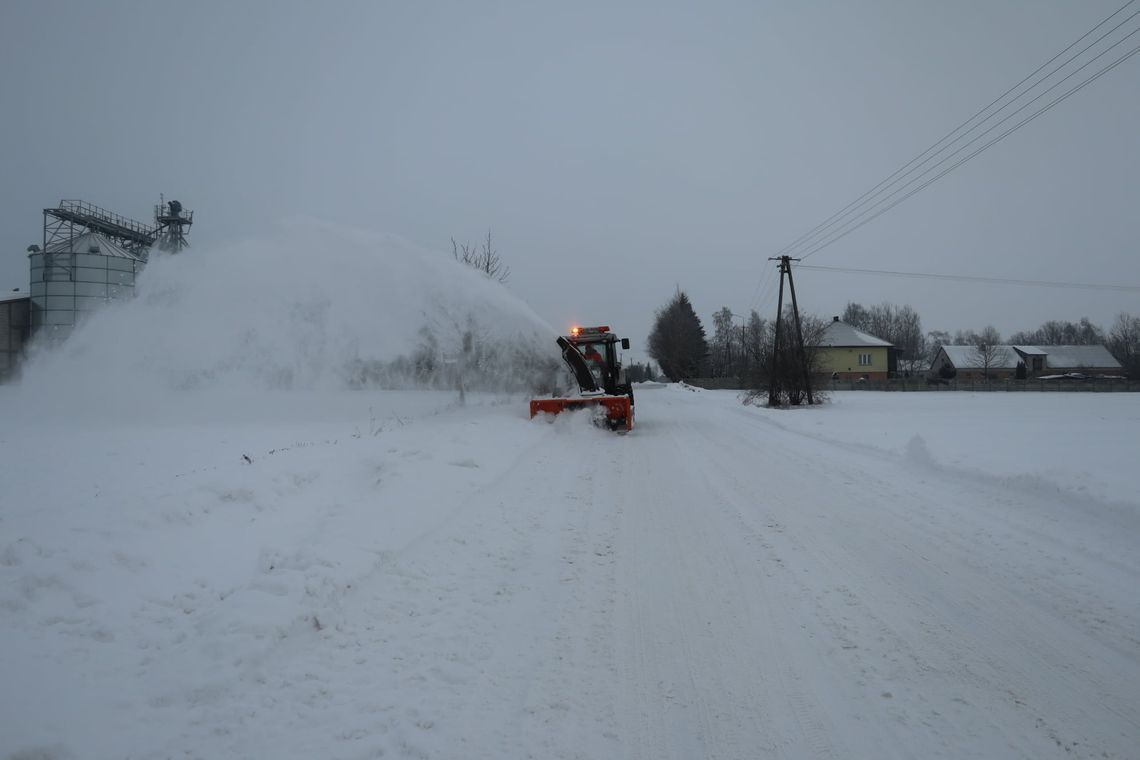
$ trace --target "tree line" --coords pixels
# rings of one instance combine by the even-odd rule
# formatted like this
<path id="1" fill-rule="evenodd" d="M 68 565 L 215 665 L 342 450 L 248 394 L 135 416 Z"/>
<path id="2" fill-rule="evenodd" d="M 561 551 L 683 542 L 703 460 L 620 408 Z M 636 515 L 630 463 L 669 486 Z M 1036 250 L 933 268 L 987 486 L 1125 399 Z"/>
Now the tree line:
<path id="1" fill-rule="evenodd" d="M 784 317 L 781 329 L 785 330 L 779 353 L 775 351 L 775 321 L 763 319 L 754 309 L 745 317 L 723 307 L 713 314 L 713 336 L 709 338 L 686 293 L 679 288 L 667 304 L 657 311 L 648 342 L 648 354 L 657 361 L 666 378 L 675 381 L 699 377 L 739 378 L 748 387 L 759 389 L 774 378 L 781 403 L 794 405 L 802 402 L 806 389 L 797 369 L 805 358 L 810 365 L 827 322 L 813 315 L 801 314 L 801 326 L 804 336 L 806 356 L 799 357 L 797 342 L 786 337 L 795 334 L 790 307 Z"/>
<path id="2" fill-rule="evenodd" d="M 765 319 L 754 309 L 743 316 L 724 306 L 711 315 L 712 333 L 709 337 L 687 294 L 679 287 L 666 304 L 657 310 L 648 342 L 648 354 L 657 362 L 661 374 L 673 381 L 699 377 L 737 378 L 756 388 L 774 378 L 784 402 L 796 403 L 803 390 L 792 372 L 803 361 L 810 367 L 828 320 L 812 314 L 800 314 L 806 353 L 800 357 L 793 333 L 790 309 L 786 315 L 786 331 L 779 356 L 775 355 L 776 320 Z M 1107 331 L 1083 317 L 1077 322 L 1049 320 L 1035 329 L 1013 333 L 1005 341 L 997 329 L 990 325 L 977 332 L 970 330 L 924 332 L 920 316 L 913 307 L 886 302 L 869 306 L 849 301 L 841 313 L 842 322 L 896 346 L 900 374 L 923 374 L 931 367 L 942 345 L 973 346 L 985 373 L 998 358 L 1001 345 L 1104 345 L 1121 364 L 1123 372 L 1132 379 L 1140 379 L 1140 317 L 1121 312 Z M 430 379 L 437 383 L 455 371 L 440 372 L 438 338 L 427 328 L 418 354 L 385 367 L 381 373 L 390 382 Z M 453 258 L 502 283 L 511 273 L 495 249 L 490 230 L 480 247 L 452 242 Z M 487 349 L 476 339 L 470 348 L 470 330 L 443 330 L 465 338 L 462 350 L 450 352 L 465 357 L 466 375 L 474 367 L 480 385 L 505 380 L 498 372 L 488 372 Z M 658 379 L 658 371 L 651 362 L 630 364 L 625 370 L 631 383 Z M 542 361 L 528 382 L 551 383 L 552 366 Z"/>
<path id="3" fill-rule="evenodd" d="M 867 306 L 852 301 L 843 309 L 841 320 L 855 328 L 893 344 L 898 351 L 899 373 L 922 374 L 928 370 L 943 345 L 967 345 L 975 348 L 985 369 L 998 359 L 1001 345 L 1104 345 L 1121 364 L 1125 375 L 1140 379 L 1140 317 L 1122 312 L 1106 331 L 1085 318 L 1075 322 L 1049 320 L 1036 329 L 1014 333 L 1004 340 L 998 330 L 990 325 L 977 332 L 970 330 L 924 332 L 919 314 L 912 306 L 887 303 Z M 679 288 L 665 306 L 657 311 L 649 340 L 649 355 L 657 361 L 664 375 L 674 381 L 699 377 L 726 377 L 765 381 L 773 368 L 794 361 L 794 356 L 783 362 L 772 356 L 776 321 L 763 319 L 754 309 L 745 317 L 723 307 L 712 314 L 713 335 L 709 338 L 686 293 Z M 828 320 L 809 314 L 800 314 L 809 355 L 828 324 Z M 785 336 L 794 336 L 789 314 Z"/>

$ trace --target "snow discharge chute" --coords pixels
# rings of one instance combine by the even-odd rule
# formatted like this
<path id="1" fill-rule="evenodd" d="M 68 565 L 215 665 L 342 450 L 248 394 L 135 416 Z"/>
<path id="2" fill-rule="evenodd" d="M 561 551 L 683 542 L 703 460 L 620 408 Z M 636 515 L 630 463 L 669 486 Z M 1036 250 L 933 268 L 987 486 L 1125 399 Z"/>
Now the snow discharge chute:
<path id="1" fill-rule="evenodd" d="M 567 410 L 590 409 L 594 411 L 596 421 L 614 430 L 633 430 L 634 404 L 632 388 L 625 375 L 618 353 L 618 348 L 629 349 L 629 339 L 620 339 L 605 326 L 584 328 L 574 326 L 569 336 L 560 336 L 557 340 L 563 359 L 572 371 L 579 386 L 580 395 L 575 397 L 554 397 L 547 399 L 531 399 L 530 414 L 532 418 L 540 413 L 555 415 Z"/>

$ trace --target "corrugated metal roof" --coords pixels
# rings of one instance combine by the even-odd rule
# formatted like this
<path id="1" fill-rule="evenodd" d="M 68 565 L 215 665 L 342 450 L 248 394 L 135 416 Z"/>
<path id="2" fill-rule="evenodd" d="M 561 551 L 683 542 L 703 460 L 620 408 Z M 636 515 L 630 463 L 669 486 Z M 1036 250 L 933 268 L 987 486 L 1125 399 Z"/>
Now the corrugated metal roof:
<path id="1" fill-rule="evenodd" d="M 893 344 L 861 331 L 842 321 L 834 320 L 825 328 L 820 341 L 820 346 L 833 347 L 893 347 Z"/>
<path id="2" fill-rule="evenodd" d="M 30 293 L 26 292 L 21 292 L 17 293 L 11 292 L 6 293 L 0 293 L 0 302 L 5 302 L 31 298 L 30 297 Z"/>
<path id="3" fill-rule="evenodd" d="M 1121 365 L 1103 345 L 1085 345 L 1083 346 L 1044 346 L 1038 347 L 1047 354 L 1046 361 L 1047 366 L 1051 369 L 1110 368 L 1120 369 Z"/>
<path id="4" fill-rule="evenodd" d="M 960 369 L 977 368 L 982 368 L 984 363 L 976 347 L 971 345 L 943 345 L 942 349 L 956 368 Z M 989 365 L 989 369 L 1016 369 L 1018 363 L 1021 359 L 1011 346 L 994 346 L 995 355 Z"/>
<path id="5" fill-rule="evenodd" d="M 1015 369 L 1022 357 L 1017 353 L 1028 356 L 1045 356 L 1047 366 L 1051 369 L 1075 370 L 1081 368 L 1121 368 L 1120 364 L 1103 345 L 1090 346 L 995 346 L 999 353 L 989 365 L 991 369 Z M 962 369 L 982 366 L 975 346 L 959 346 L 943 345 L 942 349 L 955 367 Z"/>
<path id="6" fill-rule="evenodd" d="M 45 249 L 45 253 L 91 253 L 99 255 L 137 260 L 143 260 L 141 257 L 126 250 L 105 236 L 91 231 L 87 231 L 70 239 L 58 241 Z"/>

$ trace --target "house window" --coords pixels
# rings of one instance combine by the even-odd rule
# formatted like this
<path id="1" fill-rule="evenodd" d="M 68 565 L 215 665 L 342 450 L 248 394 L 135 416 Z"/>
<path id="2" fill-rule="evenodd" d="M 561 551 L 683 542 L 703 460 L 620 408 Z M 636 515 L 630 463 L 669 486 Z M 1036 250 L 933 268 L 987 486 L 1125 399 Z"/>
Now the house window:
<path id="1" fill-rule="evenodd" d="M 859 362 L 858 362 L 860 366 L 870 366 L 872 363 L 872 355 L 868 353 L 866 354 L 859 354 Z"/>

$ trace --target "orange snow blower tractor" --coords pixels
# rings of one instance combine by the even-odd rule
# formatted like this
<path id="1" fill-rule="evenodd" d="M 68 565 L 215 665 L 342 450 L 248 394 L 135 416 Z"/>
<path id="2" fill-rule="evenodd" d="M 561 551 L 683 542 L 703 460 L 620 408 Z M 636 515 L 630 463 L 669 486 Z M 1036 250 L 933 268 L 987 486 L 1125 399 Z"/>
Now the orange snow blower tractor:
<path id="1" fill-rule="evenodd" d="M 587 409 L 592 411 L 595 422 L 613 430 L 632 431 L 634 415 L 634 401 L 632 387 L 625 377 L 618 354 L 618 345 L 625 350 L 629 349 L 629 338 L 620 339 L 606 326 L 591 327 L 574 327 L 569 335 L 557 338 L 557 343 L 580 388 L 580 396 L 530 400 L 530 414 L 532 418 L 540 413 L 557 414 L 567 410 Z"/>

